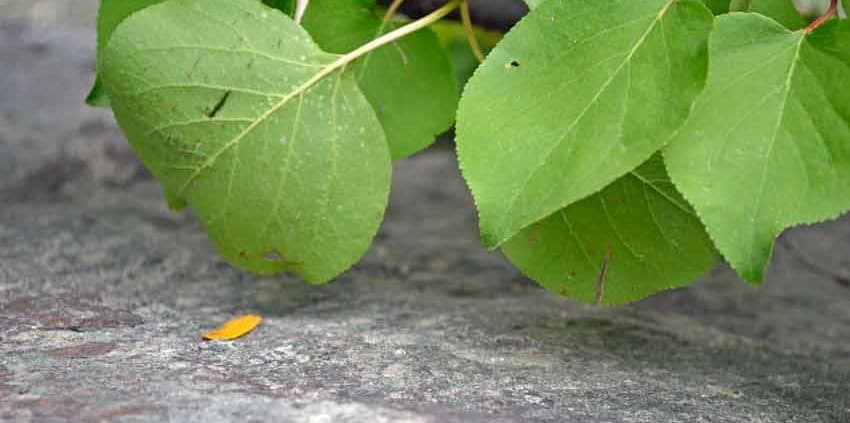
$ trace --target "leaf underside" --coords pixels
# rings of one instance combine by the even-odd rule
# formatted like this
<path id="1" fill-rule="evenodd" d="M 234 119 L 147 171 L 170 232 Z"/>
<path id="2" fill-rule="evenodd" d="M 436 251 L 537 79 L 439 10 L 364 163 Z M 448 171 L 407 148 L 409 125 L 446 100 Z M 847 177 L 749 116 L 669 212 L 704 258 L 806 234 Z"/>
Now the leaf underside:
<path id="1" fill-rule="evenodd" d="M 665 151 L 665 160 L 672 180 L 697 211 L 718 249 L 745 280 L 760 283 L 771 254 L 775 238 L 787 227 L 835 218 L 850 207 L 850 94 L 845 84 L 850 80 L 850 28 L 849 21 L 830 21 L 809 35 L 802 31 L 792 32 L 770 19 L 756 14 L 733 13 L 719 18 L 711 43 L 711 65 L 705 91 L 697 100 L 690 118 Z"/>
<path id="2" fill-rule="evenodd" d="M 597 282 L 603 263 L 607 260 L 600 300 L 600 304 L 613 305 L 635 301 L 662 290 L 685 285 L 704 274 L 716 264 L 718 256 L 702 225 L 687 203 L 675 189 L 666 174 L 660 156 L 656 155 L 646 163 L 622 177 L 600 192 L 565 208 L 525 229 L 502 246 L 504 254 L 526 274 L 550 290 L 578 301 L 593 302 L 597 295 Z"/>
<path id="3" fill-rule="evenodd" d="M 350 72 L 336 71 L 312 85 L 305 83 L 325 69 L 337 57 L 324 52 L 288 17 L 253 0 L 171 0 L 135 13 L 118 28 L 105 51 L 102 71 L 104 83 L 117 119 L 138 155 L 161 183 L 172 204 L 188 203 L 206 228 L 215 247 L 228 262 L 259 273 L 291 271 L 312 282 L 325 282 L 348 268 L 363 254 L 376 232 L 386 206 L 390 180 L 390 158 L 381 126 Z"/>
<path id="4" fill-rule="evenodd" d="M 701 2 L 693 0 L 635 0 L 553 1 L 544 2 L 517 24 L 491 53 L 467 85 L 459 107 L 457 130 L 458 153 L 463 173 L 478 205 L 482 237 L 486 246 L 495 247 L 533 223 L 600 190 L 644 162 L 664 144 L 687 115 L 692 101 L 701 89 L 705 79 L 708 35 L 714 18 Z"/>

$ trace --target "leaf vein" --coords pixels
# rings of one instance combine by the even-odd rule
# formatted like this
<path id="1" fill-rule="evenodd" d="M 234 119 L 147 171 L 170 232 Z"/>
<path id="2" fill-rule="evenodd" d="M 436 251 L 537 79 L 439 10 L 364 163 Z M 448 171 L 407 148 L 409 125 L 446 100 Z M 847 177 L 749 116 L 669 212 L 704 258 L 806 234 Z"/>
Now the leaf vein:
<path id="1" fill-rule="evenodd" d="M 258 56 L 276 62 L 298 66 L 314 68 L 323 68 L 325 64 L 312 63 L 277 57 L 254 49 L 219 47 L 199 45 L 173 45 L 171 46 L 141 48 L 136 51 L 141 52 L 172 52 L 180 50 L 196 50 L 212 52 L 236 54 L 246 54 Z"/>

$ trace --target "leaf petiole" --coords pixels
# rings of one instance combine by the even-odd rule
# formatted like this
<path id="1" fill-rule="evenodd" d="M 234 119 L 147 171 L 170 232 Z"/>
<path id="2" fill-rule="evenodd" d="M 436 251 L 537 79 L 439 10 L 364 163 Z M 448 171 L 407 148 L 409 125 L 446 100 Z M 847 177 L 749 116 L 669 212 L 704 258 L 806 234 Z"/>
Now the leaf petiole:
<path id="1" fill-rule="evenodd" d="M 826 12 L 819 17 L 808 25 L 805 29 L 807 33 L 811 33 L 834 15 L 836 15 L 838 10 L 838 0 L 831 0 L 830 5 Z"/>
<path id="2" fill-rule="evenodd" d="M 382 20 L 381 33 L 384 25 L 389 22 L 396 13 L 404 1 L 405 0 L 394 0 L 389 7 L 386 12 Z"/>
<path id="3" fill-rule="evenodd" d="M 296 7 L 294 15 L 294 21 L 300 25 L 304 15 L 309 4 L 309 0 L 296 0 Z"/>
<path id="4" fill-rule="evenodd" d="M 308 82 L 311 85 L 334 71 L 347 65 L 368 53 L 404 37 L 410 34 L 425 28 L 438 21 L 450 13 L 461 4 L 465 0 L 450 0 L 449 2 L 425 16 L 377 38 L 342 56 L 328 66 Z"/>
<path id="5" fill-rule="evenodd" d="M 479 63 L 483 62 L 485 58 L 482 52 L 475 33 L 472 23 L 468 0 L 464 0 L 461 6 L 461 18 L 466 34 L 469 46 L 476 59 Z"/>

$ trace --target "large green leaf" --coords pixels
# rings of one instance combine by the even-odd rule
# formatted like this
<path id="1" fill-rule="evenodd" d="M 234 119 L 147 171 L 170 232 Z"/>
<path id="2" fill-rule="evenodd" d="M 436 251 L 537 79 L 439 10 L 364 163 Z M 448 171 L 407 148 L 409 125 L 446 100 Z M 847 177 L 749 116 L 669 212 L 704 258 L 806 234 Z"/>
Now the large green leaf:
<path id="1" fill-rule="evenodd" d="M 353 65 L 359 86 L 375 110 L 384 129 L 393 159 L 404 158 L 431 145 L 437 136 L 451 127 L 454 120 L 458 97 L 455 79 L 447 54 L 433 31 L 425 28 L 368 54 Z M 402 24 L 396 21 L 383 24 L 384 9 L 377 7 L 374 0 L 312 0 L 307 8 L 302 24 L 322 49 L 334 53 L 347 53 Z M 291 6 L 283 5 L 282 9 L 291 10 Z M 292 0 L 277 0 L 282 4 Z"/>
<path id="2" fill-rule="evenodd" d="M 694 0 L 578 0 L 544 2 L 514 27 L 488 57 L 468 83 L 459 108 L 457 130 L 458 152 L 463 173 L 477 202 L 483 241 L 489 247 L 497 246 L 527 226 L 601 189 L 641 164 L 666 143 L 674 130 L 685 120 L 693 100 L 703 87 L 707 65 L 707 39 L 714 18 L 701 2 Z"/>
<path id="3" fill-rule="evenodd" d="M 809 35 L 804 31 L 792 32 L 762 15 L 736 13 L 719 18 L 711 43 L 711 64 L 707 86 L 695 105 L 692 115 L 665 152 L 666 163 L 673 181 L 699 214 L 719 250 L 745 280 L 756 282 L 761 281 L 777 235 L 789 226 L 820 221 L 835 217 L 850 207 L 850 91 L 846 88 L 850 77 L 850 21 L 831 21 Z"/>
<path id="4" fill-rule="evenodd" d="M 321 79 L 337 56 L 323 52 L 290 18 L 253 0 L 170 0 L 134 14 L 114 33 L 102 59 L 104 82 L 117 118 L 139 156 L 162 184 L 172 204 L 188 202 L 206 228 L 218 252 L 231 263 L 261 273 L 292 271 L 312 282 L 324 282 L 348 268 L 366 250 L 380 223 L 387 200 L 390 180 L 390 157 L 380 125 L 350 72 L 336 71 Z"/>
<path id="5" fill-rule="evenodd" d="M 97 63 L 101 59 L 103 52 L 111 38 L 112 34 L 121 22 L 134 13 L 145 8 L 163 1 L 164 0 L 102 0 L 98 13 L 97 22 Z M 100 75 L 98 70 L 94 84 L 86 100 L 87 104 L 98 107 L 105 107 L 109 105 L 109 101 L 104 91 Z M 99 62 L 96 67 L 100 68 Z"/>
<path id="6" fill-rule="evenodd" d="M 802 16 L 797 9 L 793 0 L 750 0 L 747 11 L 759 13 L 771 18 L 776 21 L 791 29 L 797 29 L 804 28 L 809 23 Z"/>
<path id="7" fill-rule="evenodd" d="M 597 279 L 607 255 L 607 269 L 604 276 L 601 304 L 621 304 L 640 299 L 658 291 L 688 284 L 708 271 L 718 261 L 718 256 L 702 225 L 689 206 L 669 181 L 659 154 L 646 163 L 616 181 L 602 191 L 572 205 L 525 229 L 502 246 L 505 255 L 526 274 L 551 290 L 579 301 L 592 302 L 597 293 Z"/>
<path id="8" fill-rule="evenodd" d="M 126 19 L 134 13 L 147 7 L 160 3 L 165 0 L 101 0 L 97 21 L 97 62 L 99 62 L 104 50 L 116 28 Z M 98 71 L 92 88 L 86 99 L 87 105 L 98 107 L 109 107 L 109 101 L 105 91 Z M 291 11 L 293 0 L 262 0 L 265 4 L 286 11 Z"/>
<path id="9" fill-rule="evenodd" d="M 713 14 L 718 15 L 728 13 L 730 10 L 730 4 L 732 0 L 702 0 L 703 3 L 711 10 Z"/>

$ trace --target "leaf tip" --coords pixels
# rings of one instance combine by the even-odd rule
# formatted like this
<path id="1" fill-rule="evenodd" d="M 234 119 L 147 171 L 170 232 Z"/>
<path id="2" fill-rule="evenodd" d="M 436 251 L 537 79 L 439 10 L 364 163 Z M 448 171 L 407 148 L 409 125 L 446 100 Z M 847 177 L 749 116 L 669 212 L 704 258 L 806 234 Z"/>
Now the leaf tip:
<path id="1" fill-rule="evenodd" d="M 481 234 L 481 238 L 483 246 L 488 250 L 492 251 L 498 248 L 504 242 L 496 233 L 492 232 L 486 231 L 482 228 Z"/>
<path id="2" fill-rule="evenodd" d="M 85 104 L 91 107 L 102 108 L 106 108 L 110 107 L 109 99 L 105 92 L 101 81 L 98 76 L 89 93 L 85 99 Z"/>

